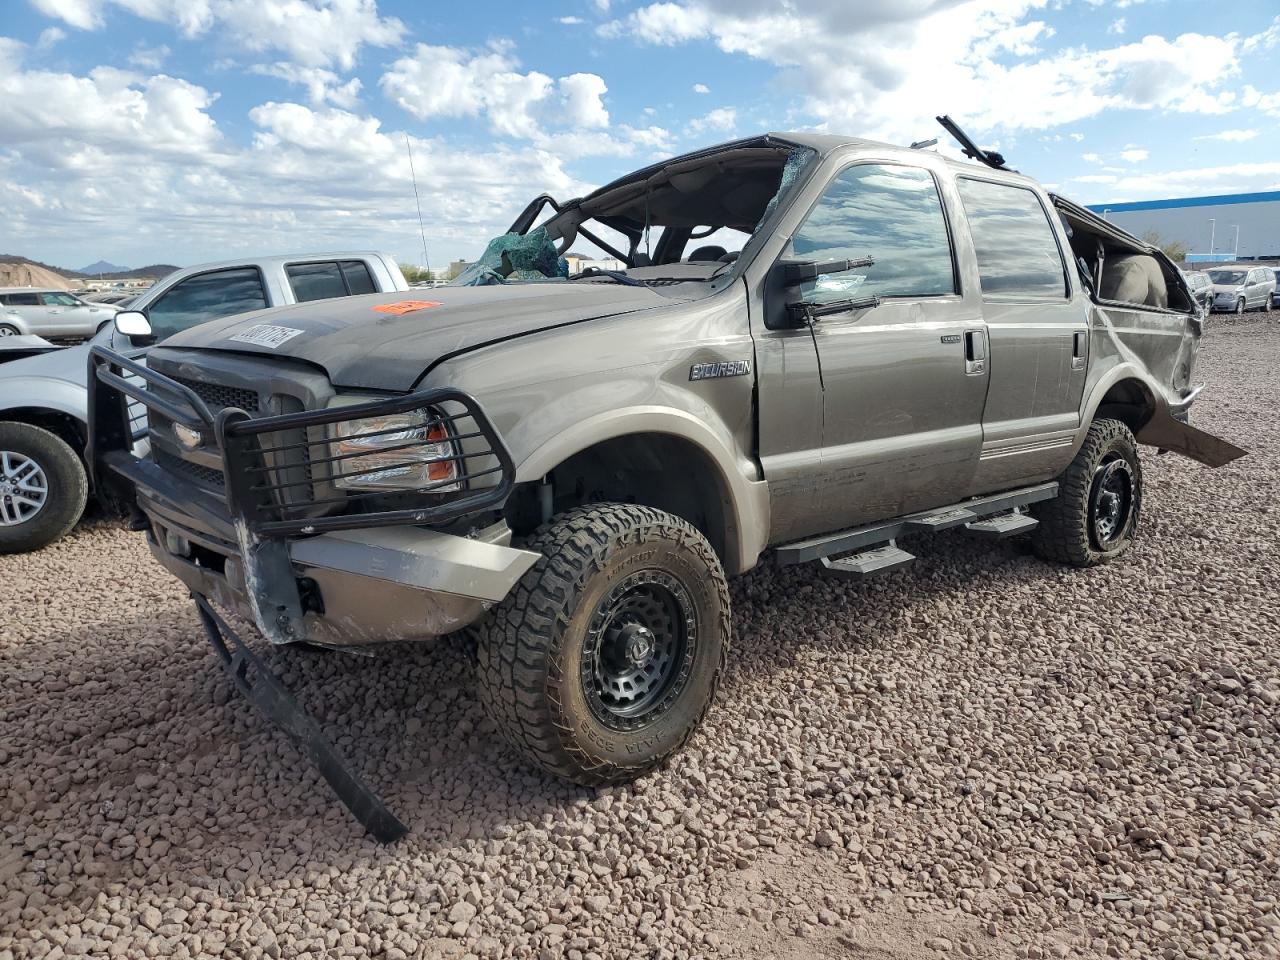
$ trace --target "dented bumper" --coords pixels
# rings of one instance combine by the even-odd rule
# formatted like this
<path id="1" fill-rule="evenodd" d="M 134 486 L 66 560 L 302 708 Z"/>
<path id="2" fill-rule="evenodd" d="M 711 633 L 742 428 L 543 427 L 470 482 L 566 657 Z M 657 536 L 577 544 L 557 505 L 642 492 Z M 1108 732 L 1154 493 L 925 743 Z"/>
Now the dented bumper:
<path id="1" fill-rule="evenodd" d="M 514 473 L 509 454 L 474 400 L 456 391 L 437 390 L 328 410 L 251 418 L 240 408 L 227 407 L 215 415 L 191 387 L 96 346 L 91 353 L 90 461 L 100 487 L 141 514 L 154 557 L 191 590 L 251 619 L 273 644 L 305 641 L 336 646 L 436 637 L 466 627 L 502 599 L 539 556 L 510 546 L 510 530 L 500 521 L 460 537 L 432 527 L 491 511 L 504 501 Z M 349 418 L 445 405 L 461 412 L 434 415 L 439 423 L 450 422 L 457 478 L 442 491 L 404 497 L 387 509 L 371 509 L 367 494 L 350 496 L 351 511 L 335 508 L 347 503 L 336 483 L 327 428 Z M 125 430 L 126 398 L 147 408 L 168 466 L 134 455 Z M 198 440 L 188 461 L 167 437 L 180 427 Z M 211 471 L 197 457 L 209 458 L 222 469 Z"/>

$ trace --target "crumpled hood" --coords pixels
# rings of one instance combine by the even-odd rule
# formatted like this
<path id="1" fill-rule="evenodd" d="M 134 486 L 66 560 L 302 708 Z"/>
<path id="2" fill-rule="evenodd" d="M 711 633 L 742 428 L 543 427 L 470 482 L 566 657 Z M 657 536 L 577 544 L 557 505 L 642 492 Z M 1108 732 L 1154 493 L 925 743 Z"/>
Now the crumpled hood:
<path id="1" fill-rule="evenodd" d="M 469 287 L 445 287 L 317 301 L 252 312 L 205 323 L 167 338 L 164 347 L 224 350 L 302 360 L 323 368 L 335 386 L 408 391 L 437 360 L 466 350 L 556 326 L 670 304 L 677 300 L 647 288 L 599 282 L 541 282 Z M 283 329 L 253 332 L 261 324 Z"/>

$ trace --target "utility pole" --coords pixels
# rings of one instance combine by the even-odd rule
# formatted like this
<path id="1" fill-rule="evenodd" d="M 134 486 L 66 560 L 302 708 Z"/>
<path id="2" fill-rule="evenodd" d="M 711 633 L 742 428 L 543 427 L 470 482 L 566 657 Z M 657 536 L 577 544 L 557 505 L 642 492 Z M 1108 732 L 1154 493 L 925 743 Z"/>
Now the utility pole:
<path id="1" fill-rule="evenodd" d="M 1235 229 L 1235 234 L 1233 258 L 1238 260 L 1239 238 L 1239 224 L 1233 225 Z"/>
<path id="2" fill-rule="evenodd" d="M 1216 222 L 1214 218 L 1210 218 L 1209 220 L 1211 231 L 1211 236 L 1209 248 L 1209 253 L 1212 254 L 1215 252 L 1215 238 Z"/>

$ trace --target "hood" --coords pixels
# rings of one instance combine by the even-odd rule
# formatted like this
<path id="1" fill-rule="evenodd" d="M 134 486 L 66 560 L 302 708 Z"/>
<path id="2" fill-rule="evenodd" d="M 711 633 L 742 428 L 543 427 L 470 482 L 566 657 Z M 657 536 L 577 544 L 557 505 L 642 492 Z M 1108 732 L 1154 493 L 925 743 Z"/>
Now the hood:
<path id="1" fill-rule="evenodd" d="M 221 350 L 302 360 L 325 369 L 334 386 L 409 391 L 428 369 L 441 360 L 467 350 L 557 326 L 671 304 L 679 300 L 644 287 L 594 282 L 573 283 L 552 281 L 471 287 L 441 287 L 310 302 L 254 312 L 207 322 L 165 339 L 165 347 Z"/>
<path id="2" fill-rule="evenodd" d="M 1247 285 L 1243 280 L 1239 283 L 1228 284 L 1216 283 L 1211 283 L 1211 288 L 1215 294 L 1222 293 L 1234 293 L 1242 291 Z"/>

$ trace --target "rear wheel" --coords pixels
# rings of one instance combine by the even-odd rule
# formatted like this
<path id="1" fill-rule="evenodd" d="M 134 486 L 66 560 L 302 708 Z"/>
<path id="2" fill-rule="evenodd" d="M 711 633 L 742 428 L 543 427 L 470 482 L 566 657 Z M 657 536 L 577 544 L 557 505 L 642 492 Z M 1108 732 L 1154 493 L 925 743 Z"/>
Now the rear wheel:
<path id="1" fill-rule="evenodd" d="M 18 336 L 20 332 L 16 327 L 6 324 L 0 324 L 0 337 Z"/>
<path id="2" fill-rule="evenodd" d="M 481 700 L 509 742 L 530 760 L 555 775 L 588 786 L 630 781 L 663 762 L 689 739 L 712 701 L 729 647 L 729 601 L 727 583 L 717 557 L 703 536 L 683 520 L 660 511 L 631 504 L 600 504 L 576 508 L 556 518 L 526 545 L 544 554 L 491 617 L 477 628 Z"/>
<path id="3" fill-rule="evenodd" d="M 1109 562 L 1123 555 L 1132 544 L 1140 514 L 1142 498 L 1142 473 L 1135 440 L 1128 427 L 1120 421 L 1100 418 L 1091 425 L 1084 443 L 1071 464 L 1059 479 L 1059 492 L 1056 498 L 1033 506 L 1033 513 L 1040 522 L 1033 534 L 1033 548 L 1042 558 L 1081 567 L 1093 566 Z"/>
<path id="4" fill-rule="evenodd" d="M 82 463 L 68 444 L 51 432 L 25 423 L 0 422 L 0 553 L 18 553 L 38 549 L 64 536 L 81 517 L 87 498 L 87 477 Z"/>

